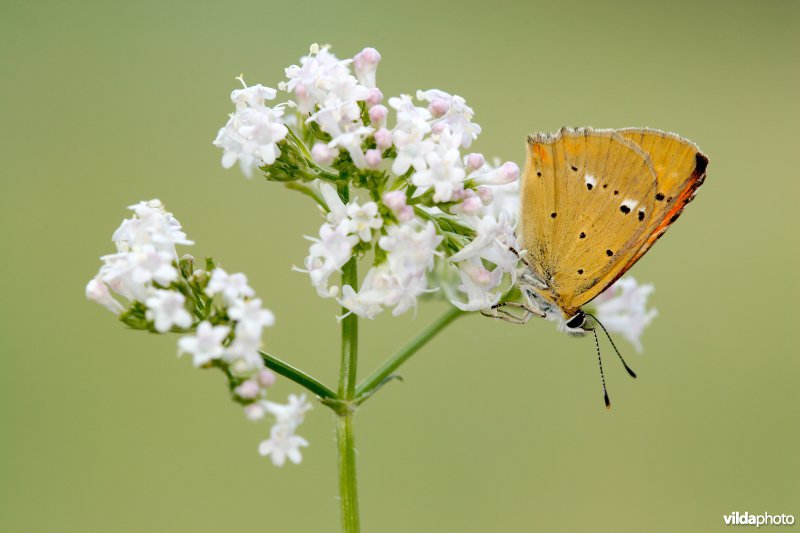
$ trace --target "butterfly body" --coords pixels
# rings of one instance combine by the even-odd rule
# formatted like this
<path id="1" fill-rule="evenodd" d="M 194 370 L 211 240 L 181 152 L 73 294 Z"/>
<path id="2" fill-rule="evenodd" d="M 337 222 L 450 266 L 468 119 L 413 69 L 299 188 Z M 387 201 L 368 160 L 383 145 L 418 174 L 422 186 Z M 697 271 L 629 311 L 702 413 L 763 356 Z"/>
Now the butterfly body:
<path id="1" fill-rule="evenodd" d="M 703 182 L 708 159 L 693 143 L 674 134 L 648 129 L 636 128 L 605 130 L 562 128 L 558 133 L 528 136 L 527 159 L 521 186 L 521 209 L 518 235 L 525 251 L 523 257 L 528 267 L 522 276 L 521 287 L 530 307 L 540 315 L 556 321 L 567 333 L 581 334 L 585 333 L 582 307 L 606 289 L 635 264 L 677 219 Z"/>

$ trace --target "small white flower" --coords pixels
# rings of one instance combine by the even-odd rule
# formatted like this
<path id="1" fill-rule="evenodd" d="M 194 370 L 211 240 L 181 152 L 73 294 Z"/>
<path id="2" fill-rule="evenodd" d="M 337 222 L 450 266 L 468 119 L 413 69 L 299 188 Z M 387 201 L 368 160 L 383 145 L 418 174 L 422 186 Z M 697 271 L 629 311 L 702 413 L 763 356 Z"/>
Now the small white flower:
<path id="1" fill-rule="evenodd" d="M 286 90 L 295 93 L 299 111 L 304 114 L 312 112 L 315 106 L 326 107 L 325 103 L 331 101 L 331 95 L 338 89 L 341 98 L 342 87 L 353 88 L 359 84 L 350 72 L 349 65 L 353 60 L 339 60 L 329 51 L 328 47 L 312 48 L 310 55 L 302 57 L 299 65 L 292 65 L 285 70 L 288 81 L 285 86 Z M 364 87 L 363 95 L 365 99 L 369 90 Z M 361 95 L 351 95 L 351 100 Z"/>
<path id="2" fill-rule="evenodd" d="M 231 100 L 235 105 L 237 109 L 244 109 L 248 107 L 255 108 L 263 107 L 265 100 L 273 100 L 278 92 L 274 89 L 257 84 L 243 89 L 239 89 L 232 91 Z"/>
<path id="3" fill-rule="evenodd" d="M 372 230 L 376 230 L 382 227 L 383 222 L 378 212 L 378 205 L 374 202 L 368 202 L 361 206 L 357 202 L 352 202 L 347 205 L 346 211 L 350 224 L 351 230 L 357 235 L 361 241 L 368 242 L 372 239 Z"/>
<path id="4" fill-rule="evenodd" d="M 434 89 L 426 91 L 417 91 L 417 98 L 430 102 L 430 106 L 436 113 L 438 117 L 435 122 L 446 126 L 454 133 L 460 135 L 462 147 L 468 148 L 481 132 L 481 128 L 478 124 L 471 122 L 475 112 L 468 106 L 462 97 L 450 94 L 439 90 Z"/>
<path id="5" fill-rule="evenodd" d="M 274 98 L 274 90 L 259 85 L 232 92 L 232 98 L 237 108 L 225 126 L 220 129 L 213 145 L 223 149 L 222 166 L 227 169 L 232 167 L 238 160 L 243 173 L 250 178 L 255 167 L 273 164 L 280 154 L 278 143 L 284 140 L 288 133 L 288 129 L 281 118 L 284 112 L 282 107 L 270 108 L 263 105 L 264 100 Z"/>
<path id="6" fill-rule="evenodd" d="M 206 364 L 213 360 L 221 357 L 224 351 L 222 343 L 229 333 L 231 329 L 227 326 L 212 326 L 210 322 L 204 321 L 198 326 L 196 335 L 181 337 L 178 342 L 179 354 L 188 353 L 193 355 L 193 364 L 198 367 Z"/>
<path id="7" fill-rule="evenodd" d="M 292 428 L 280 424 L 276 424 L 271 428 L 270 439 L 261 442 L 258 448 L 259 454 L 263 456 L 271 456 L 272 463 L 276 466 L 283 466 L 287 458 L 293 463 L 298 464 L 302 461 L 302 455 L 299 448 L 308 446 L 308 442 L 303 438 L 294 434 Z"/>
<path id="8" fill-rule="evenodd" d="M 359 292 L 349 285 L 342 286 L 342 296 L 335 300 L 343 307 L 362 318 L 373 319 L 383 311 L 383 306 L 386 302 L 386 295 L 385 291 L 380 289 L 376 290 L 372 285 L 372 281 L 375 277 L 375 273 L 378 267 L 373 267 L 368 273 Z"/>
<path id="9" fill-rule="evenodd" d="M 157 198 L 149 201 L 142 201 L 128 207 L 136 214 L 130 219 L 125 219 L 114 233 L 112 239 L 120 253 L 126 253 L 146 245 L 151 245 L 157 250 L 175 255 L 175 244 L 192 245 L 192 241 L 188 240 L 178 220 L 169 212 L 165 210 L 162 203 Z"/>
<path id="10" fill-rule="evenodd" d="M 266 410 L 276 417 L 276 423 L 293 428 L 297 428 L 303 421 L 306 412 L 312 409 L 312 405 L 308 402 L 305 394 L 298 395 L 290 394 L 286 405 L 267 401 L 264 405 Z"/>
<path id="11" fill-rule="evenodd" d="M 178 278 L 178 271 L 172 264 L 174 256 L 170 252 L 159 251 L 152 245 L 148 244 L 140 247 L 136 250 L 130 253 L 131 278 L 134 283 L 144 285 L 153 282 L 155 282 L 163 286 L 167 286 Z"/>
<path id="12" fill-rule="evenodd" d="M 389 105 L 397 111 L 397 129 L 409 132 L 418 133 L 422 135 L 431 131 L 431 127 L 428 121 L 431 117 L 431 113 L 425 108 L 415 106 L 410 96 L 406 94 L 401 94 L 400 97 L 393 97 L 389 99 Z"/>
<path id="13" fill-rule="evenodd" d="M 350 259 L 353 248 L 360 240 L 357 236 L 351 235 L 350 220 L 345 218 L 336 226 L 326 223 L 320 227 L 320 239 L 305 237 L 313 243 L 309 249 L 309 253 L 304 262 L 306 270 L 294 269 L 303 272 L 307 272 L 319 296 L 323 298 L 330 298 L 335 296 L 339 289 L 328 286 L 328 281 L 331 275 L 340 271 L 341 267 Z"/>
<path id="14" fill-rule="evenodd" d="M 85 291 L 86 297 L 90 300 L 102 305 L 115 314 L 120 314 L 124 309 L 120 303 L 111 296 L 108 286 L 102 281 L 97 278 L 93 278 L 87 285 Z"/>
<path id="15" fill-rule="evenodd" d="M 392 172 L 398 176 L 402 176 L 412 167 L 417 171 L 423 171 L 427 169 L 428 165 L 426 156 L 434 150 L 436 146 L 434 142 L 424 137 L 424 133 L 420 131 L 409 132 L 402 130 L 395 130 L 392 135 L 392 140 L 397 150 L 397 154 L 394 162 L 392 166 Z"/>
<path id="16" fill-rule="evenodd" d="M 510 251 L 508 247 L 518 248 L 513 228 L 510 224 L 506 213 L 502 212 L 497 220 L 491 214 L 477 220 L 476 227 L 477 236 L 472 241 L 458 252 L 450 257 L 450 262 L 460 262 L 476 257 L 480 257 L 489 261 L 500 267 L 505 272 L 515 272 L 518 261 L 517 257 Z"/>
<path id="17" fill-rule="evenodd" d="M 387 259 L 393 271 L 402 275 L 408 272 L 417 273 L 432 269 L 436 249 L 444 237 L 437 234 L 432 223 L 428 221 L 425 225 L 411 224 L 403 224 L 390 226 L 387 230 L 387 234 L 379 239 L 379 246 L 388 252 Z"/>
<path id="18" fill-rule="evenodd" d="M 246 276 L 242 273 L 229 274 L 221 268 L 217 267 L 212 271 L 210 279 L 205 291 L 208 296 L 212 296 L 221 293 L 225 302 L 229 305 L 233 305 L 243 298 L 251 297 L 255 294 L 253 290 L 248 284 Z"/>
<path id="19" fill-rule="evenodd" d="M 503 212 L 510 222 L 510 225 L 514 225 L 519 213 L 520 207 L 520 196 L 519 179 L 506 185 L 487 187 L 478 187 L 477 192 L 488 196 L 488 201 L 484 201 L 484 205 L 487 206 L 484 213 L 491 215 L 496 219 L 500 217 Z"/>
<path id="20" fill-rule="evenodd" d="M 374 128 L 360 125 L 360 124 L 348 128 L 334 136 L 328 145 L 331 148 L 341 148 L 347 151 L 356 167 L 363 169 L 368 167 L 364 152 L 362 146 L 364 140 L 374 132 Z"/>
<path id="21" fill-rule="evenodd" d="M 260 332 L 263 327 L 270 327 L 274 325 L 275 321 L 275 316 L 270 310 L 262 308 L 262 303 L 261 299 L 256 298 L 245 301 L 243 300 L 238 300 L 229 308 L 228 313 L 229 317 L 237 322 L 237 334 L 240 326 L 249 329 Z"/>
<path id="22" fill-rule="evenodd" d="M 646 326 L 650 324 L 657 315 L 657 309 L 647 309 L 647 299 L 654 289 L 654 285 L 648 284 L 639 285 L 633 277 L 628 276 L 619 280 L 597 297 L 592 303 L 596 309 L 597 317 L 610 332 L 620 333 L 633 344 L 636 350 L 641 353 L 643 349 L 640 339 Z"/>
<path id="23" fill-rule="evenodd" d="M 459 150 L 450 149 L 440 152 L 429 152 L 426 157 L 428 165 L 427 169 L 414 173 L 411 177 L 412 183 L 419 187 L 433 187 L 435 191 L 433 198 L 434 202 L 447 202 L 451 201 L 455 192 L 462 189 L 465 176 L 465 172 L 461 165 Z"/>
<path id="24" fill-rule="evenodd" d="M 154 326 L 157 331 L 164 333 L 168 331 L 174 326 L 181 328 L 187 328 L 191 326 L 192 322 L 192 318 L 185 308 L 185 299 L 184 295 L 175 291 L 161 290 L 156 290 L 154 294 L 145 301 L 147 307 L 146 316 L 147 319 L 154 322 Z"/>
<path id="25" fill-rule="evenodd" d="M 261 347 L 262 340 L 261 336 L 262 332 L 260 328 L 249 327 L 243 324 L 239 324 L 236 328 L 233 342 L 224 352 L 222 359 L 229 363 L 233 374 L 239 376 L 251 376 L 264 369 L 264 364 L 259 351 Z"/>
<path id="26" fill-rule="evenodd" d="M 329 211 L 326 218 L 328 224 L 335 227 L 347 219 L 347 210 L 345 204 L 341 199 L 335 187 L 328 183 L 319 180 L 319 189 L 325 203 Z"/>
<path id="27" fill-rule="evenodd" d="M 497 290 L 502 280 L 503 271 L 499 268 L 489 272 L 480 261 L 477 257 L 458 264 L 462 284 L 457 287 L 462 292 L 466 294 L 467 302 L 451 297 L 452 304 L 464 311 L 476 311 L 486 309 L 497 303 L 501 296 L 501 292 Z"/>

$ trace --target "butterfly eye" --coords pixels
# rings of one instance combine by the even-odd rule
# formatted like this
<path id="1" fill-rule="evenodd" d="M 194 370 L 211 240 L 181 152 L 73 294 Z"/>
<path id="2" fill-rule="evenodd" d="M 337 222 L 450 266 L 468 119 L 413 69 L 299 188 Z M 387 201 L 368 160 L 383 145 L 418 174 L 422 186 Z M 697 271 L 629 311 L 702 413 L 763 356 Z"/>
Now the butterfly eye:
<path id="1" fill-rule="evenodd" d="M 579 312 L 565 323 L 568 328 L 575 329 L 580 327 L 584 324 L 586 316 L 583 311 L 578 311 Z"/>

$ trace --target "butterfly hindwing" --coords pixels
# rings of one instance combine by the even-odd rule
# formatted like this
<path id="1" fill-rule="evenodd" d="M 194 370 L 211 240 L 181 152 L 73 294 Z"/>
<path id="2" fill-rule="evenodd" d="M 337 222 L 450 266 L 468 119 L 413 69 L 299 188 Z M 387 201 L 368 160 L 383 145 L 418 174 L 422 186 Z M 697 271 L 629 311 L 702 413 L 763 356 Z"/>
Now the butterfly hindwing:
<path id="1" fill-rule="evenodd" d="M 649 155 L 657 176 L 658 187 L 654 213 L 647 230 L 648 239 L 624 269 L 628 270 L 664 233 L 668 228 L 680 215 L 685 207 L 692 199 L 705 178 L 708 159 L 694 143 L 675 134 L 644 128 L 626 128 L 618 131 L 622 136 L 636 143 Z"/>
<path id="2" fill-rule="evenodd" d="M 647 231 L 653 215 L 657 186 L 656 173 L 647 154 L 634 142 L 611 130 L 573 129 L 564 128 L 556 135 L 539 135 L 528 138 L 528 158 L 522 184 L 521 205 L 521 237 L 535 273 L 549 287 L 543 296 L 560 307 L 567 317 L 597 295 L 624 271 L 649 238 Z"/>

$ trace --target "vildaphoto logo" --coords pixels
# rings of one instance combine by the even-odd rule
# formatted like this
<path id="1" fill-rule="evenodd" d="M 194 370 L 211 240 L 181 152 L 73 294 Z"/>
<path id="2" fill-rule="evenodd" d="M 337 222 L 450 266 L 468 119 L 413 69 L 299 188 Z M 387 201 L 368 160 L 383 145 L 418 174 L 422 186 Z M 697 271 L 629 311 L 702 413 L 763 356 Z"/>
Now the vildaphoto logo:
<path id="1" fill-rule="evenodd" d="M 751 514 L 747 512 L 742 513 L 734 512 L 728 515 L 723 515 L 725 525 L 749 525 L 758 527 L 766 525 L 793 525 L 795 521 L 795 517 L 789 514 L 771 515 L 767 513 L 759 514 Z"/>

